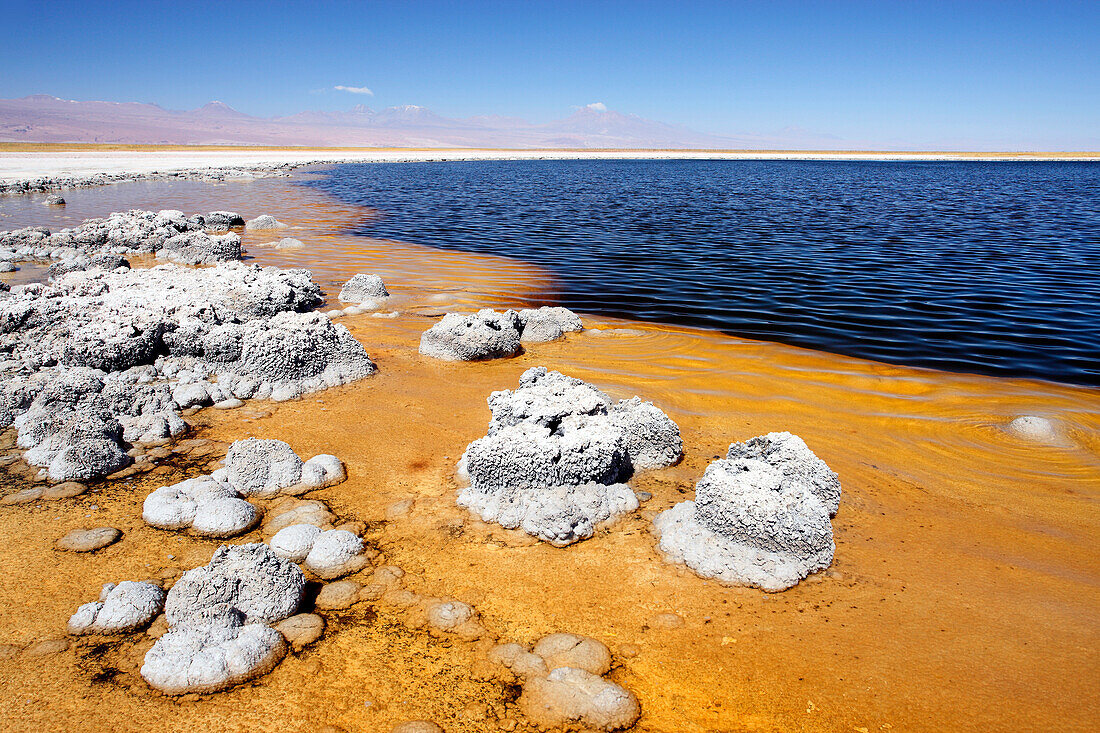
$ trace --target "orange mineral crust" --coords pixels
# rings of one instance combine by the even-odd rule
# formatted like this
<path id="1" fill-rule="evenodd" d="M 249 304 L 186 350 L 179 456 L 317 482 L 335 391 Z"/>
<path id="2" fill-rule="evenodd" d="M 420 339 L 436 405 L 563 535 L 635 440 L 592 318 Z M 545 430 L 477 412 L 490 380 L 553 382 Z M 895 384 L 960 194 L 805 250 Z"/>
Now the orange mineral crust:
<path id="1" fill-rule="evenodd" d="M 642 711 L 638 731 L 933 731 L 1094 730 L 1100 723 L 1100 555 L 1100 392 L 1066 385 L 968 376 L 891 366 L 697 330 L 584 316 L 586 331 L 530 347 L 518 358 L 471 364 L 443 363 L 417 355 L 419 336 L 445 311 L 552 303 L 553 276 L 525 263 L 350 236 L 355 222 L 378 213 L 341 204 L 285 179 L 245 183 L 156 182 L 69 191 L 63 212 L 15 199 L 0 201 L 0 229 L 41 223 L 56 228 L 124 209 L 238 210 L 247 217 L 268 213 L 291 226 L 277 232 L 244 232 L 244 247 L 256 263 L 312 269 L 334 309 L 340 284 L 359 271 L 381 274 L 392 296 L 380 312 L 340 317 L 380 368 L 370 379 L 284 403 L 250 401 L 237 411 L 206 409 L 187 418 L 194 428 L 184 441 L 167 446 L 158 469 L 96 484 L 80 496 L 0 504 L 0 715 L 5 730 L 387 731 L 401 721 L 426 719 L 450 731 L 533 730 L 516 703 L 518 687 L 484 664 L 494 640 L 531 644 L 551 632 L 574 632 L 604 641 L 615 657 L 609 678 L 637 695 Z M 142 501 L 152 489 L 210 471 L 232 441 L 251 436 L 286 440 L 302 457 L 331 452 L 347 464 L 347 482 L 308 494 L 357 527 L 378 554 L 373 564 L 403 567 L 405 589 L 426 597 L 452 597 L 474 606 L 487 633 L 477 641 L 428 630 L 421 614 L 394 595 L 325 611 L 326 633 L 262 678 L 224 693 L 168 698 L 147 687 L 137 670 L 158 629 L 118 637 L 68 637 L 65 621 L 107 581 L 174 578 L 209 559 L 219 542 L 151 528 L 140 519 Z M 516 387 L 520 373 L 542 365 L 596 384 L 616 398 L 638 395 L 662 408 L 681 427 L 686 453 L 680 465 L 642 474 L 630 483 L 653 498 L 591 539 L 560 549 L 480 521 L 455 505 L 455 465 L 468 443 L 486 433 L 489 393 Z M 650 529 L 653 515 L 693 496 L 695 480 L 734 441 L 781 429 L 797 434 L 840 475 L 844 494 L 835 520 L 836 556 L 831 568 L 780 594 L 722 586 L 662 560 Z M 107 526 L 122 530 L 122 539 L 95 553 L 62 552 L 53 544 L 72 529 Z M 1004 429 L 1018 414 L 1050 417 L 1059 431 L 1053 442 L 1031 442 Z M 0 477 L 4 495 L 47 486 L 10 470 Z M 286 236 L 304 243 L 298 250 L 269 246 Z M 4 281 L 34 278 L 41 271 L 27 266 Z M 233 543 L 265 539 L 260 528 Z M 14 455 L 9 429 L 0 456 Z M 367 584 L 370 567 L 351 579 Z"/>

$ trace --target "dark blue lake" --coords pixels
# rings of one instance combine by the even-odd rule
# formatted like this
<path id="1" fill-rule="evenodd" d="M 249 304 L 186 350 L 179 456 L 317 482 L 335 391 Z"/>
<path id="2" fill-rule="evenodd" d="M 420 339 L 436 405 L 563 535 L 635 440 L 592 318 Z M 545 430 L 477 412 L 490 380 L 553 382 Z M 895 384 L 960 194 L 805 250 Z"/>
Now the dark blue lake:
<path id="1" fill-rule="evenodd" d="M 439 248 L 502 255 L 537 264 L 556 273 L 560 289 L 554 299 L 577 311 L 713 328 L 736 335 L 781 342 L 899 364 L 1100 385 L 1100 163 L 993 162 L 587 161 L 348 164 L 311 183 L 346 201 L 378 209 L 383 215 L 358 231 L 363 235 L 401 240 Z"/>

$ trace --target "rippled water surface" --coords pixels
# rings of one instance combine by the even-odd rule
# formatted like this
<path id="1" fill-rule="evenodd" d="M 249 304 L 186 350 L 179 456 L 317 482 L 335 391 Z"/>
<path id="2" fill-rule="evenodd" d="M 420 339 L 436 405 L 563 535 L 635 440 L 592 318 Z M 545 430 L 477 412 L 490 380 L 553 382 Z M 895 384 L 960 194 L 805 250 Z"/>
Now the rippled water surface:
<path id="1" fill-rule="evenodd" d="M 526 161 L 341 166 L 325 179 L 309 182 L 347 201 L 375 208 L 382 215 L 361 225 L 357 233 L 450 249 L 510 256 L 546 267 L 558 277 L 557 299 L 579 311 L 716 328 L 730 333 L 902 364 L 1100 385 L 1100 165 L 1090 163 L 697 161 Z"/>

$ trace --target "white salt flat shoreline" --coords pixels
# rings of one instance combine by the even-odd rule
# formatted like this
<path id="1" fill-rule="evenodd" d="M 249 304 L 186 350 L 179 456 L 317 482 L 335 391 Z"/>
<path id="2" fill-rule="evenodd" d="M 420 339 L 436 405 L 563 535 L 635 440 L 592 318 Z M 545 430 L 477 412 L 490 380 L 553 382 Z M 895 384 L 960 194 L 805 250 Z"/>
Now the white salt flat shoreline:
<path id="1" fill-rule="evenodd" d="M 88 176 L 99 174 L 143 174 L 222 167 L 233 168 L 286 164 L 296 165 L 347 162 L 411 162 L 434 161 L 625 159 L 678 160 L 855 160 L 878 161 L 995 161 L 999 160 L 1064 161 L 1099 161 L 1100 154 L 1090 153 L 1081 154 L 943 153 L 781 151 L 571 150 L 496 150 L 474 149 L 360 150 L 297 149 L 293 150 L 210 150 L 92 151 L 87 150 L 26 152 L 0 152 L 0 181 L 9 182 L 45 177 Z"/>

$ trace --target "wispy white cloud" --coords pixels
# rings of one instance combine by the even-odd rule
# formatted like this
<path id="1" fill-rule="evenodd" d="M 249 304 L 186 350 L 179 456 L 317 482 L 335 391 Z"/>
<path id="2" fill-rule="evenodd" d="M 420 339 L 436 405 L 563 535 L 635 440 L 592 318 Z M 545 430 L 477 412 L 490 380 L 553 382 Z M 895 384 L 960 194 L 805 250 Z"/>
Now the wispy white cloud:
<path id="1" fill-rule="evenodd" d="M 585 105 L 585 109 L 592 111 L 602 112 L 606 112 L 607 108 L 605 104 L 601 102 L 596 102 Z"/>
<path id="2" fill-rule="evenodd" d="M 366 87 L 357 87 L 341 85 L 337 85 L 332 88 L 338 91 L 342 91 L 354 94 L 373 96 L 373 91 Z"/>

